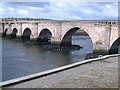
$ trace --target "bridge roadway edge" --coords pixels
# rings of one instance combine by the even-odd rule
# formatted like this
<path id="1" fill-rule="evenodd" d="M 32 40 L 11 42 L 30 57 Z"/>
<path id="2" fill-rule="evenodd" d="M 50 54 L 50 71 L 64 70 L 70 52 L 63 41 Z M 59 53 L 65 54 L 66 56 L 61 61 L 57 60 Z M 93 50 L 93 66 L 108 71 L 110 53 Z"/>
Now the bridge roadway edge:
<path id="1" fill-rule="evenodd" d="M 85 60 L 84 61 L 76 62 L 76 63 L 63 66 L 53 69 L 45 71 L 38 73 L 33 74 L 18 78 L 9 80 L 8 81 L 0 82 L 0 87 L 5 87 L 10 86 L 21 83 L 27 81 L 35 79 L 49 75 L 62 71 L 77 67 L 78 66 L 92 62 L 103 60 L 107 59 L 107 58 L 120 56 L 120 54 L 115 54 L 111 55 L 108 55 L 97 58 Z"/>

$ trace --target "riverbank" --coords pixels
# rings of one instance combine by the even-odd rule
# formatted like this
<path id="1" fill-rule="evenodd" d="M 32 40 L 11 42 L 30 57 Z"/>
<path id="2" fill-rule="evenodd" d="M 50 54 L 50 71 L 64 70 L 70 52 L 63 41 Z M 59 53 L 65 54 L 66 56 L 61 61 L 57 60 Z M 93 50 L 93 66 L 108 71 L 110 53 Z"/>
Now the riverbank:
<path id="1" fill-rule="evenodd" d="M 77 67 L 70 69 L 57 73 L 43 77 L 29 81 L 14 85 L 15 86 L 10 86 L 10 88 L 118 88 L 118 58 L 120 58 L 120 56 L 118 57 L 111 57 L 107 59 L 94 62 L 89 63 L 87 64 L 81 65 Z"/>

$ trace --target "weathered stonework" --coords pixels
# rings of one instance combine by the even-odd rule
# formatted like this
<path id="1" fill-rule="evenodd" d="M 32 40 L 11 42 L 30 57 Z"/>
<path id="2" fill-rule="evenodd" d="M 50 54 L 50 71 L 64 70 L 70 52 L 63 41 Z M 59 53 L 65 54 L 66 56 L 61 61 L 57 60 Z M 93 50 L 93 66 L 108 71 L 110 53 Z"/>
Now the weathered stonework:
<path id="1" fill-rule="evenodd" d="M 38 38 L 40 33 L 43 29 L 48 29 L 52 34 L 51 42 L 54 44 L 61 44 L 65 36 L 68 32 L 71 34 L 75 32 L 70 29 L 78 28 L 81 30 L 83 30 L 88 33 L 93 43 L 93 46 L 94 50 L 104 50 L 109 51 L 114 42 L 120 37 L 120 31 L 118 30 L 118 26 L 116 23 L 115 25 L 106 23 L 106 21 L 101 21 L 102 23 L 95 21 L 96 22 L 84 21 L 63 21 L 47 20 L 40 20 L 38 21 L 28 21 L 22 22 L 18 21 L 10 22 L 5 22 L 1 24 L 0 25 L 0 31 L 1 33 L 5 31 L 7 28 L 8 32 L 7 30 L 6 34 L 12 34 L 13 29 L 16 28 L 18 30 L 17 35 L 18 36 L 22 36 L 25 29 L 28 28 L 32 31 L 31 32 L 30 38 Z M 68 38 L 68 39 L 65 40 L 65 42 L 70 42 L 71 38 L 70 34 Z M 71 30 L 71 32 L 69 32 L 69 30 Z M 76 32 L 78 29 L 75 30 Z"/>

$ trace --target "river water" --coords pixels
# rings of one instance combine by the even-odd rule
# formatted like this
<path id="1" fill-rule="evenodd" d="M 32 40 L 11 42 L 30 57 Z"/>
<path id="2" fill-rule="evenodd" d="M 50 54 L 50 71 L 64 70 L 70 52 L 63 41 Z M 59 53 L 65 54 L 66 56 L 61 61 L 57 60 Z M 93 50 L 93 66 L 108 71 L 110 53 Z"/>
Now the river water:
<path id="1" fill-rule="evenodd" d="M 88 40 L 88 36 L 80 36 L 76 35 L 78 36 L 73 36 L 73 38 L 72 43 L 84 47 L 79 50 L 63 51 L 48 51 L 42 50 L 42 46 L 40 45 L 32 45 L 28 43 L 20 41 L 15 40 L 3 39 L 2 42 L 2 80 L 4 81 L 16 78 L 23 76 L 40 72 L 62 66 L 84 60 L 86 55 L 93 52 L 93 47 L 92 42 L 89 38 Z M 79 38 L 80 40 L 77 39 Z M 120 47 L 119 50 L 120 52 Z M 81 38 L 83 39 L 80 39 Z"/>

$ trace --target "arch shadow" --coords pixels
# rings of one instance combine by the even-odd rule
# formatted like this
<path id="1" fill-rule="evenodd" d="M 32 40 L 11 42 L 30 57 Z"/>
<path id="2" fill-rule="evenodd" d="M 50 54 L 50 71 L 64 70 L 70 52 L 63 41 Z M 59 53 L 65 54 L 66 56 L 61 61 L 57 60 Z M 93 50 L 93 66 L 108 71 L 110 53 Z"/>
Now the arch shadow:
<path id="1" fill-rule="evenodd" d="M 24 41 L 26 41 L 30 40 L 31 30 L 28 28 L 27 27 L 24 31 L 22 37 L 21 35 L 21 39 Z"/>
<path id="2" fill-rule="evenodd" d="M 16 35 L 18 31 L 16 28 L 14 28 L 11 35 L 10 34 L 10 39 L 16 38 L 17 35 Z"/>
<path id="3" fill-rule="evenodd" d="M 44 29 L 39 33 L 39 37 L 37 38 L 37 42 L 46 44 L 50 43 L 49 44 L 51 43 L 52 34 L 49 29 L 46 28 Z"/>
<path id="4" fill-rule="evenodd" d="M 64 35 L 64 36 L 61 43 L 61 46 L 68 46 L 72 45 L 72 38 L 73 34 L 76 34 L 74 33 L 80 29 L 79 27 L 75 27 L 71 29 Z M 86 31 L 86 35 L 88 35 L 89 36 L 87 32 Z"/>
<path id="5" fill-rule="evenodd" d="M 6 37 L 7 34 L 6 34 L 8 30 L 7 27 L 3 33 L 2 32 L 2 37 Z"/>
<path id="6" fill-rule="evenodd" d="M 118 54 L 118 50 L 120 43 L 120 36 L 119 38 L 115 40 L 115 41 L 112 45 L 109 51 L 109 54 Z"/>

